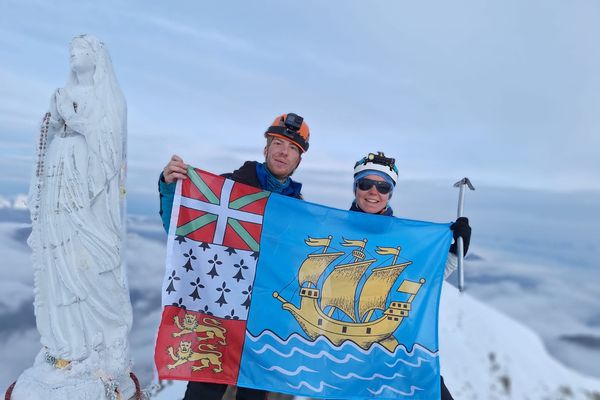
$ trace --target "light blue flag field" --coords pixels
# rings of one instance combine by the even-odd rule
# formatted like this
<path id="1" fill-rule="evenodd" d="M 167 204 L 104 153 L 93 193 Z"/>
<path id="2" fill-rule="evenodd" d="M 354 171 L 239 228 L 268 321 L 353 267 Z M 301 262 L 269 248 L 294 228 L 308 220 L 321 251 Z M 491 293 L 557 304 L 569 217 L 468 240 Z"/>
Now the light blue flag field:
<path id="1" fill-rule="evenodd" d="M 449 223 L 431 223 L 336 209 L 263 191 L 199 170 L 192 170 L 192 178 L 182 182 L 191 188 L 178 187 L 169 235 L 167 267 L 163 290 L 163 316 L 155 355 L 160 378 L 216 382 L 323 399 L 440 399 L 438 329 L 438 309 L 445 264 L 452 236 Z M 206 328 L 218 326 L 218 337 L 206 334 Z M 196 324 L 191 328 L 182 322 L 194 320 Z"/>

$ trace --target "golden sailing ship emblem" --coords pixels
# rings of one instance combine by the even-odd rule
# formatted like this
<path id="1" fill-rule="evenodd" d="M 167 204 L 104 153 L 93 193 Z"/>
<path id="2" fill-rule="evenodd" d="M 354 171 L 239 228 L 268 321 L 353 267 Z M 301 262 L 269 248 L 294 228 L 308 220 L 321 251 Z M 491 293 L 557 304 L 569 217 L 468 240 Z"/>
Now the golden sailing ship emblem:
<path id="1" fill-rule="evenodd" d="M 344 240 L 340 244 L 346 247 L 356 247 L 352 252 L 353 261 L 336 265 L 323 282 L 319 289 L 317 283 L 328 267 L 345 252 L 328 252 L 332 236 L 325 238 L 309 238 L 304 241 L 310 247 L 323 247 L 323 253 L 309 254 L 300 267 L 298 274 L 298 283 L 300 287 L 300 307 L 288 302 L 275 291 L 272 296 L 282 302 L 282 308 L 290 312 L 307 335 L 314 340 L 319 336 L 325 336 L 335 345 L 339 345 L 346 341 L 351 341 L 366 350 L 376 341 L 392 352 L 399 344 L 392 334 L 409 314 L 412 302 L 426 279 L 422 278 L 417 282 L 404 279 L 397 291 L 409 295 L 405 302 L 392 301 L 386 306 L 388 297 L 398 278 L 411 261 L 397 263 L 401 247 L 377 247 L 375 251 L 380 255 L 393 255 L 391 264 L 373 268 L 359 292 L 359 284 L 376 258 L 366 259 L 364 251 L 367 240 Z M 347 316 L 342 320 L 332 317 L 337 309 Z M 383 311 L 383 315 L 373 319 L 374 313 L 377 309 Z"/>

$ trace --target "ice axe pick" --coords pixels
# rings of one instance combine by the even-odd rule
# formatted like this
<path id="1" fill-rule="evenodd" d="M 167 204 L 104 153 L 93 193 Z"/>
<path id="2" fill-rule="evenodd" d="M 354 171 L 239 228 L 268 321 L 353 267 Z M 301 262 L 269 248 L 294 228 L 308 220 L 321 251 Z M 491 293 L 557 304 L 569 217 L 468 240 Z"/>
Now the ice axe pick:
<path id="1" fill-rule="evenodd" d="M 457 247 L 456 245 L 458 264 L 458 287 L 460 292 L 464 292 L 464 270 L 463 266 L 464 256 L 464 251 L 463 238 L 458 236 L 457 241 Z M 459 188 L 459 196 L 457 214 L 457 218 L 463 217 L 464 190 L 466 186 L 471 190 L 475 190 L 475 188 L 467 177 L 464 178 L 455 183 L 453 186 Z"/>

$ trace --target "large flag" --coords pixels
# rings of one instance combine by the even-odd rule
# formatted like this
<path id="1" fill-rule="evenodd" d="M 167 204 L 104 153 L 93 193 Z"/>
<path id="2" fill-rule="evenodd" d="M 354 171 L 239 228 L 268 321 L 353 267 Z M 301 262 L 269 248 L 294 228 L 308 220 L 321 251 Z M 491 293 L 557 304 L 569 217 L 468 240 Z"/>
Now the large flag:
<path id="1" fill-rule="evenodd" d="M 162 293 L 163 312 L 155 352 L 155 360 L 160 378 L 221 383 L 318 398 L 367 399 L 434 399 L 440 397 L 438 333 L 438 309 L 444 267 L 451 239 L 449 224 L 422 222 L 334 209 L 264 191 L 190 167 L 187 180 L 178 182 L 169 231 L 166 270 Z"/>

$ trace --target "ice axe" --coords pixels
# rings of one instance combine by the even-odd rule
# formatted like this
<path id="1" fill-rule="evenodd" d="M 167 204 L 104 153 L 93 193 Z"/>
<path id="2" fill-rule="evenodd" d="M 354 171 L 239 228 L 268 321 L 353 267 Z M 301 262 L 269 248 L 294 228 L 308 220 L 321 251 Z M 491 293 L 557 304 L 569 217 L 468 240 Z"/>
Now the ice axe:
<path id="1" fill-rule="evenodd" d="M 464 292 L 464 270 L 463 266 L 464 254 L 463 238 L 458 236 L 457 241 L 457 247 L 456 245 L 458 264 L 458 287 L 460 292 Z M 471 190 L 475 190 L 475 188 L 467 177 L 464 178 L 452 185 L 459 188 L 459 198 L 458 203 L 457 218 L 463 217 L 464 190 L 465 186 Z"/>

